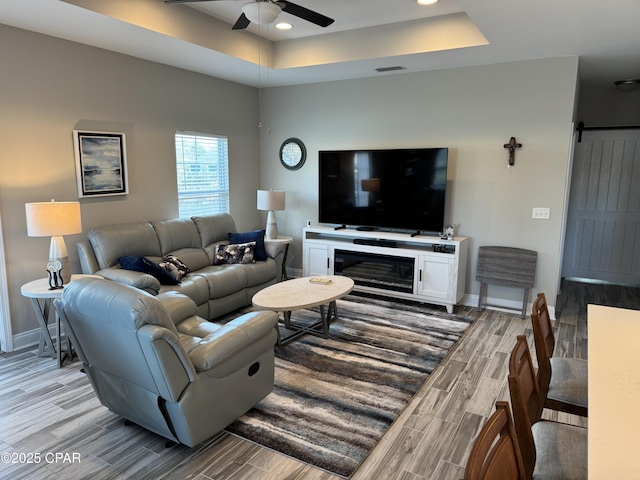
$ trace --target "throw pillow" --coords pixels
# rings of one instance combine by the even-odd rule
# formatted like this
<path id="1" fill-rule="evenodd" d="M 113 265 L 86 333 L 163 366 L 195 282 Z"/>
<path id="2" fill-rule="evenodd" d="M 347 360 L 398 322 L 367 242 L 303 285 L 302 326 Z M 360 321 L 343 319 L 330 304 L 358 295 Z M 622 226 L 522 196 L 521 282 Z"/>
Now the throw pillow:
<path id="1" fill-rule="evenodd" d="M 239 233 L 229 233 L 228 237 L 230 244 L 240 244 L 252 242 L 256 242 L 255 251 L 255 261 L 267 261 L 267 256 L 264 243 L 265 230 L 256 230 L 254 231 Z"/>
<path id="2" fill-rule="evenodd" d="M 118 259 L 120 266 L 124 269 L 142 272 L 149 274 L 157 278 L 160 283 L 166 285 L 176 285 L 178 283 L 170 273 L 158 264 L 142 256 L 123 256 Z"/>
<path id="3" fill-rule="evenodd" d="M 254 263 L 254 253 L 256 242 L 249 242 L 242 244 L 218 245 L 213 264 L 215 265 L 226 264 L 243 264 Z"/>
<path id="4" fill-rule="evenodd" d="M 177 282 L 181 282 L 185 275 L 189 273 L 190 269 L 177 257 L 173 255 L 167 255 L 164 259 L 159 265 L 159 266 L 168 271 L 171 275 Z"/>

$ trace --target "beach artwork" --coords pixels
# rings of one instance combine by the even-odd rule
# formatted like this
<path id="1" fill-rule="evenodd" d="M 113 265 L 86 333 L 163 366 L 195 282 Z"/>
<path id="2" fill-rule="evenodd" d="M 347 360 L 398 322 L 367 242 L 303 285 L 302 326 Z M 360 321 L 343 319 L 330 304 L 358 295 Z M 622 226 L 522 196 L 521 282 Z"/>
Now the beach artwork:
<path id="1" fill-rule="evenodd" d="M 128 193 L 125 154 L 125 138 L 124 133 L 111 133 L 74 131 L 74 145 L 76 157 L 76 168 L 79 197 L 103 196 L 108 195 L 123 195 Z"/>

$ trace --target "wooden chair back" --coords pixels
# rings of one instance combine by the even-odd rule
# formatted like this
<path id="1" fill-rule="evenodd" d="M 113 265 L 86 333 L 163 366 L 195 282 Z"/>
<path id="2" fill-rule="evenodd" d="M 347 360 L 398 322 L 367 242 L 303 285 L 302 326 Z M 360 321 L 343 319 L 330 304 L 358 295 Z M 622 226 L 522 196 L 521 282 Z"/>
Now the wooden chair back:
<path id="1" fill-rule="evenodd" d="M 539 387 L 526 337 L 518 335 L 515 347 L 510 355 L 508 381 L 515 428 L 527 477 L 531 478 L 536 463 L 536 453 L 533 435 L 531 429 L 532 425 L 540 420 L 544 406 L 544 398 L 541 394 Z"/>
<path id="2" fill-rule="evenodd" d="M 496 405 L 496 410 L 486 423 L 475 441 L 466 466 L 464 480 L 526 480 L 526 475 L 508 402 L 498 401 Z"/>
<path id="3" fill-rule="evenodd" d="M 556 343 L 545 295 L 539 292 L 532 308 L 531 317 L 538 367 L 537 376 L 539 388 L 546 408 L 565 412 L 586 417 L 588 413 L 588 371 L 586 361 L 580 359 L 561 357 L 553 357 Z"/>
<path id="4" fill-rule="evenodd" d="M 550 360 L 553 354 L 555 347 L 555 338 L 549 314 L 548 307 L 544 293 L 538 293 L 537 297 L 533 304 L 531 315 L 532 326 L 534 335 L 534 341 L 538 366 L 538 383 L 544 399 L 547 395 L 552 374 L 552 369 Z"/>

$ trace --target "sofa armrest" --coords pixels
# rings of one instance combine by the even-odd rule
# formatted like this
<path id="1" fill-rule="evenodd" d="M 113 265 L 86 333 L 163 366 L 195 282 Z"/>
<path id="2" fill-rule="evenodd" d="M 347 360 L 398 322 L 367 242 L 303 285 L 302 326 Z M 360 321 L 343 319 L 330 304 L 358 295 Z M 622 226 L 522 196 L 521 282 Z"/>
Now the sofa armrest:
<path id="1" fill-rule="evenodd" d="M 245 314 L 222 326 L 214 332 L 203 338 L 196 347 L 190 350 L 189 355 L 192 362 L 198 371 L 206 371 L 218 366 L 265 337 L 272 335 L 275 345 L 276 334 L 275 330 L 278 319 L 277 313 L 269 311 L 258 311 Z"/>
<path id="2" fill-rule="evenodd" d="M 139 341 L 147 362 L 147 366 L 151 371 L 158 389 L 162 397 L 173 402 L 177 402 L 187 385 L 195 380 L 197 374 L 186 353 L 182 347 L 177 336 L 168 329 L 155 325 L 144 325 L 137 332 Z"/>
<path id="3" fill-rule="evenodd" d="M 153 276 L 145 273 L 117 268 L 105 268 L 94 273 L 103 277 L 103 278 L 134 287 L 152 294 L 157 295 L 161 287 L 160 282 Z"/>
<path id="4" fill-rule="evenodd" d="M 268 257 L 272 258 L 277 261 L 279 256 L 282 260 L 287 244 L 280 242 L 270 241 L 269 239 L 265 239 L 265 250 Z"/>
<path id="5" fill-rule="evenodd" d="M 288 244 L 282 242 L 272 241 L 265 238 L 265 250 L 268 257 L 273 259 L 276 263 L 276 269 L 277 275 L 276 280 L 279 281 L 285 280 L 282 277 L 283 268 L 283 264 L 285 260 L 285 252 L 288 246 Z"/>
<path id="6" fill-rule="evenodd" d="M 193 300 L 187 296 L 178 292 L 172 291 L 159 293 L 156 297 L 167 311 L 173 322 L 176 326 L 184 320 L 197 314 L 197 306 Z"/>
<path id="7" fill-rule="evenodd" d="M 92 274 L 99 270 L 99 265 L 95 256 L 93 249 L 90 244 L 87 240 L 83 240 L 76 243 L 76 247 L 78 252 L 81 268 L 82 274 Z"/>

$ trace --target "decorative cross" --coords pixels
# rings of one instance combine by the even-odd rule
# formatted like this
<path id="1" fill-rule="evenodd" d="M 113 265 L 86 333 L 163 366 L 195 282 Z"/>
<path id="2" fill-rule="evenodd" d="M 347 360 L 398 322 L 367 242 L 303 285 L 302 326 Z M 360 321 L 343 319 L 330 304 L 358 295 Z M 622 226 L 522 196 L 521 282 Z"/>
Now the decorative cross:
<path id="1" fill-rule="evenodd" d="M 509 153 L 509 158 L 508 160 L 509 166 L 513 166 L 515 161 L 515 149 L 520 147 L 521 149 L 522 145 L 521 143 L 517 143 L 515 137 L 511 137 L 509 143 L 505 144 L 504 143 L 504 148 L 508 149 Z"/>

